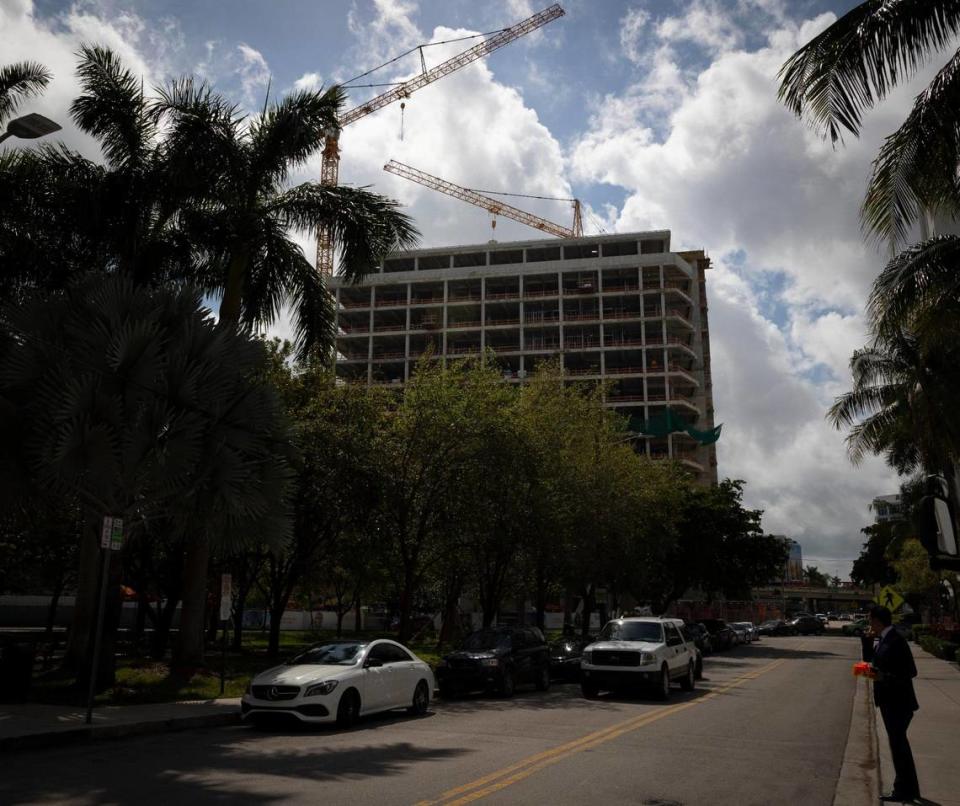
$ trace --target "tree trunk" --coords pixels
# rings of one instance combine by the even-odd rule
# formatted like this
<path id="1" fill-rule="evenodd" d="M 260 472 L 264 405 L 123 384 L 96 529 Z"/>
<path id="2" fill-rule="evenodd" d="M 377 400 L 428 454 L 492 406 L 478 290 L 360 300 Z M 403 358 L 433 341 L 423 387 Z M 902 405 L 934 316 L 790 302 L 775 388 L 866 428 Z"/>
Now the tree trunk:
<path id="1" fill-rule="evenodd" d="M 538 573 L 535 596 L 536 620 L 536 625 L 541 631 L 545 631 L 545 613 L 547 594 L 547 583 Z"/>
<path id="2" fill-rule="evenodd" d="M 87 528 L 82 531 L 82 542 L 80 551 L 77 581 L 77 592 L 63 665 L 66 669 L 76 673 L 89 666 L 90 660 L 88 654 L 92 645 L 98 601 L 99 576 L 102 563 L 99 545 L 99 532 L 95 529 Z"/>
<path id="3" fill-rule="evenodd" d="M 154 626 L 153 638 L 151 642 L 151 657 L 155 660 L 162 661 L 165 657 L 167 652 L 171 627 L 179 601 L 179 596 L 170 598 L 158 604 L 158 611 Z"/>
<path id="4" fill-rule="evenodd" d="M 581 635 L 583 639 L 589 638 L 590 624 L 592 613 L 595 608 L 595 600 L 594 589 L 591 585 L 583 594 L 583 605 L 581 631 Z"/>
<path id="5" fill-rule="evenodd" d="M 338 605 L 337 612 L 337 626 L 336 635 L 338 638 L 342 637 L 342 624 L 345 613 Z"/>
<path id="6" fill-rule="evenodd" d="M 235 253 L 231 258 L 228 269 L 224 292 L 218 314 L 220 322 L 235 324 L 239 322 L 243 298 L 243 288 L 247 262 L 244 256 Z"/>
<path id="7" fill-rule="evenodd" d="M 144 636 L 147 616 L 149 609 L 149 604 L 142 589 L 138 585 L 137 598 L 137 609 L 135 625 L 133 635 L 133 642 L 138 647 L 140 646 Z"/>
<path id="8" fill-rule="evenodd" d="M 399 640 L 402 643 L 409 641 L 411 633 L 411 619 L 412 601 L 414 586 L 413 571 L 404 569 L 404 584 L 400 599 Z"/>
<path id="9" fill-rule="evenodd" d="M 46 636 L 52 636 L 56 621 L 58 606 L 64 587 L 63 578 L 63 574 L 54 586 L 51 596 L 51 600 L 48 607 L 46 626 Z"/>
<path id="10" fill-rule="evenodd" d="M 202 666 L 204 661 L 204 638 L 207 597 L 207 574 L 210 552 L 209 543 L 205 537 L 197 536 L 188 542 L 185 555 L 183 582 L 183 605 L 181 613 L 180 628 L 174 662 L 175 666 L 182 669 L 194 669 Z"/>
<path id="11" fill-rule="evenodd" d="M 272 605 L 270 609 L 270 619 L 268 643 L 268 657 L 275 657 L 279 655 L 280 633 L 281 620 L 286 608 L 286 599 L 282 603 Z"/>
<path id="12" fill-rule="evenodd" d="M 354 632 L 359 635 L 362 629 L 362 612 L 360 596 L 358 592 L 355 598 L 354 610 L 355 612 L 355 628 Z"/>

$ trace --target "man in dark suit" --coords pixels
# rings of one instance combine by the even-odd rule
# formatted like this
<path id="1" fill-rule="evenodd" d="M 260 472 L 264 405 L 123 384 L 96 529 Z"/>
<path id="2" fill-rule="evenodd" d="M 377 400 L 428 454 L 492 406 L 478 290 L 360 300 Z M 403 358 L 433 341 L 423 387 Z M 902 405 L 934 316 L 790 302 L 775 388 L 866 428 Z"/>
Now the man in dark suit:
<path id="1" fill-rule="evenodd" d="M 870 610 L 871 635 L 863 640 L 864 660 L 870 662 L 876 675 L 874 679 L 874 701 L 880 712 L 888 737 L 895 770 L 895 777 L 892 793 L 880 797 L 883 802 L 909 802 L 920 798 L 918 779 L 907 732 L 914 713 L 918 708 L 912 681 L 917 672 L 910 648 L 905 638 L 892 627 L 892 616 L 888 607 L 876 606 Z"/>

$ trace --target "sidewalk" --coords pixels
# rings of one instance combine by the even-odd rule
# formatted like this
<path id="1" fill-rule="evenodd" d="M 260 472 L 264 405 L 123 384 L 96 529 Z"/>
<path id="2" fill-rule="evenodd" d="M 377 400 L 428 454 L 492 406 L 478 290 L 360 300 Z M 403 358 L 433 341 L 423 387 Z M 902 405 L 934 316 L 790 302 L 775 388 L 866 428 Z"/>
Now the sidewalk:
<path id="1" fill-rule="evenodd" d="M 960 806 L 960 687 L 960 671 L 956 665 L 936 658 L 913 643 L 911 647 L 918 671 L 914 684 L 920 708 L 910 726 L 908 734 L 917 768 L 920 787 L 924 800 L 918 802 L 942 806 Z M 881 783 L 883 791 L 890 791 L 894 778 L 894 771 L 887 736 L 879 717 L 877 721 Z"/>
<path id="2" fill-rule="evenodd" d="M 240 719 L 239 698 L 225 698 L 213 700 L 124 706 L 107 706 L 94 708 L 92 725 L 85 725 L 85 709 L 76 707 L 36 704 L 0 704 L 0 752 L 35 748 L 101 738 L 117 738 L 130 735 L 205 727 L 238 723 Z"/>

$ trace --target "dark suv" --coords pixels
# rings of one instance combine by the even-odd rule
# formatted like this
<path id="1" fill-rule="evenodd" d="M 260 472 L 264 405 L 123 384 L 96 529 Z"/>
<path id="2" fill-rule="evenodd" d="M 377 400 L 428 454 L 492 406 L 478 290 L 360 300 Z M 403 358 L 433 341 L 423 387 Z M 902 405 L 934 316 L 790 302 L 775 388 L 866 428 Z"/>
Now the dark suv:
<path id="1" fill-rule="evenodd" d="M 823 634 L 825 628 L 821 620 L 814 616 L 806 615 L 800 615 L 788 622 L 788 626 L 792 627 L 795 631 L 803 635 L 816 634 Z"/>
<path id="2" fill-rule="evenodd" d="M 435 670 L 440 694 L 445 697 L 476 690 L 495 691 L 507 697 L 512 696 L 517 685 L 523 683 L 534 683 L 538 690 L 546 691 L 550 683 L 550 658 L 547 643 L 539 629 L 532 627 L 493 627 L 472 633 L 464 641 L 460 649 L 445 656 Z"/>
<path id="3" fill-rule="evenodd" d="M 704 619 L 700 622 L 705 627 L 709 634 L 712 648 L 715 651 L 728 649 L 734 645 L 735 637 L 735 633 L 723 619 Z"/>

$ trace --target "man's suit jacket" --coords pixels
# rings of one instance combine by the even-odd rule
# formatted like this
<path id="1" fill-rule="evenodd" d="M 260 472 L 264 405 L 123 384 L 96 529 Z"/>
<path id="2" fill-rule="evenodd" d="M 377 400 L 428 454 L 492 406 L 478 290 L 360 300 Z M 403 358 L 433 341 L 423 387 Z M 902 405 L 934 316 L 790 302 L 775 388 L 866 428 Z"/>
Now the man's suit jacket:
<path id="1" fill-rule="evenodd" d="M 875 647 L 870 639 L 863 640 L 864 660 L 871 662 L 874 668 L 882 673 L 881 678 L 874 682 L 874 703 L 879 707 L 887 706 L 916 712 L 918 706 L 912 680 L 918 674 L 907 640 L 895 629 L 890 629 Z"/>

